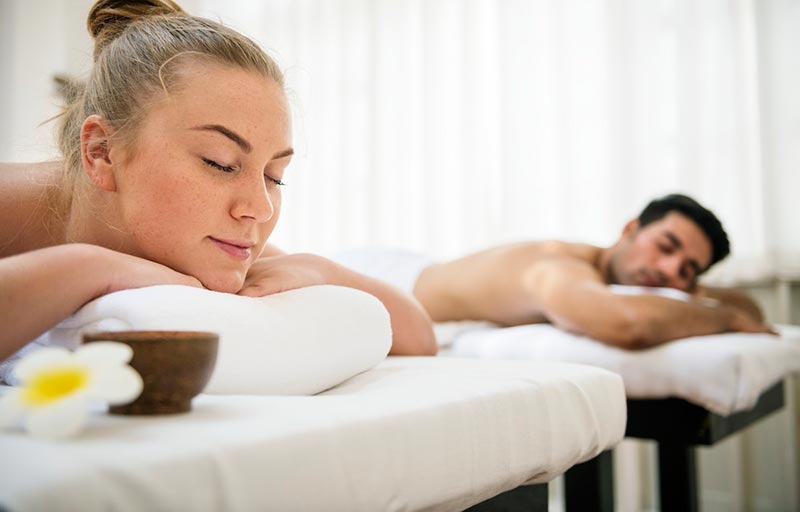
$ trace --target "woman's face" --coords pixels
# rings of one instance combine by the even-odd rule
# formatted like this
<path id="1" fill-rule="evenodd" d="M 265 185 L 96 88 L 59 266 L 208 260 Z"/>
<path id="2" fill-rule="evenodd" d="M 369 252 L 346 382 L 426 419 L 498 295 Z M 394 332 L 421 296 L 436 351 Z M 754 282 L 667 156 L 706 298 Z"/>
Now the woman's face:
<path id="1" fill-rule="evenodd" d="M 162 101 L 155 103 L 138 129 L 135 140 L 122 159 L 125 163 L 114 170 L 122 245 L 126 252 L 164 264 L 176 270 L 196 277 L 209 289 L 233 293 L 240 289 L 250 266 L 259 256 L 278 219 L 281 205 L 280 183 L 292 154 L 290 115 L 284 93 L 278 84 L 253 72 L 218 64 L 194 63 L 189 65 L 179 86 Z"/>

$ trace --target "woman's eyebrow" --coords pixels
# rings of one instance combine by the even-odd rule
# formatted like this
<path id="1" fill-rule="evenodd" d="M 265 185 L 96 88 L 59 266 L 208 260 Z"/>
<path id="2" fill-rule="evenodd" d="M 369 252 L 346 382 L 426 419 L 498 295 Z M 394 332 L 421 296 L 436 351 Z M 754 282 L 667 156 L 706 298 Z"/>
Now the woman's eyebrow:
<path id="1" fill-rule="evenodd" d="M 191 128 L 194 130 L 198 130 L 215 131 L 225 136 L 236 143 L 245 153 L 250 153 L 252 150 L 252 145 L 244 138 L 232 130 L 224 126 L 216 124 L 212 124 L 208 125 L 203 125 Z"/>
<path id="2" fill-rule="evenodd" d="M 279 152 L 274 155 L 273 155 L 272 159 L 274 160 L 283 158 L 294 155 L 294 150 L 293 148 L 289 148 L 287 149 Z"/>

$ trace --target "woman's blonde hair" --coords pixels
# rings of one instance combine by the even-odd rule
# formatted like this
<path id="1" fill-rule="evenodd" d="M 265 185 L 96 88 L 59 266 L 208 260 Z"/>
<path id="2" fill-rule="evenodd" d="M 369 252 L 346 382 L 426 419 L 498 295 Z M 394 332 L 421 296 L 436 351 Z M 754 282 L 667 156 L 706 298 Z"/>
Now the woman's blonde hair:
<path id="1" fill-rule="evenodd" d="M 284 87 L 283 76 L 278 66 L 257 44 L 245 36 L 219 23 L 187 14 L 171 0 L 98 0 L 89 12 L 87 26 L 94 40 L 94 64 L 85 83 L 69 83 L 64 95 L 67 104 L 60 120 L 58 142 L 64 158 L 64 177 L 60 187 L 62 200 L 68 204 L 71 199 L 81 164 L 80 130 L 87 116 L 97 114 L 106 120 L 114 130 L 114 138 L 131 143 L 155 95 L 166 93 L 177 81 L 182 64 L 194 59 L 208 59 L 259 73 Z"/>

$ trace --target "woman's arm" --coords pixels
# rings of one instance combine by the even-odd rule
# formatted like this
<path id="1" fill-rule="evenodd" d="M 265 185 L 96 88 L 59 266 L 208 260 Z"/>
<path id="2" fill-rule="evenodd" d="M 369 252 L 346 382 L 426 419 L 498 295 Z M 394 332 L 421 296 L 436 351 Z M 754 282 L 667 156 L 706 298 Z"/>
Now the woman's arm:
<path id="1" fill-rule="evenodd" d="M 311 254 L 281 254 L 279 250 L 272 248 L 269 253 L 276 256 L 263 257 L 256 262 L 249 271 L 244 285 L 238 294 L 258 297 L 313 285 L 330 284 L 358 289 L 366 292 L 379 299 L 390 314 L 393 337 L 390 355 L 434 355 L 437 350 L 431 318 L 414 297 L 386 283 L 358 273 L 323 257 Z"/>
<path id="2" fill-rule="evenodd" d="M 69 316 L 92 299 L 117 290 L 160 284 L 179 284 L 193 286 L 201 286 L 197 279 L 176 272 L 160 264 L 93 245 L 79 244 L 67 244 L 37 250 L 0 259 L 0 323 L 3 334 L 0 340 L 0 360 L 4 360 L 19 349 Z"/>

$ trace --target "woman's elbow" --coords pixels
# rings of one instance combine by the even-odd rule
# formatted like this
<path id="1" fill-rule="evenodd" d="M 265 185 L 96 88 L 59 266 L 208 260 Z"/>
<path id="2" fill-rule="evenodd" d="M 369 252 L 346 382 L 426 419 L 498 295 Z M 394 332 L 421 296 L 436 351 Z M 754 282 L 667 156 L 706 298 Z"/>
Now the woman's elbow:
<path id="1" fill-rule="evenodd" d="M 425 333 L 418 335 L 394 336 L 392 346 L 389 355 L 418 356 L 435 356 L 438 351 L 438 346 L 432 331 L 429 334 Z"/>
<path id="2" fill-rule="evenodd" d="M 392 315 L 392 326 L 393 334 L 390 355 L 427 356 L 435 356 L 438 351 L 438 345 L 436 340 L 432 322 L 428 314 L 422 307 L 415 303 L 410 312 L 403 315 Z"/>
<path id="3" fill-rule="evenodd" d="M 435 356 L 438 351 L 437 345 L 419 344 L 414 345 L 393 343 L 392 347 L 388 355 L 397 356 Z"/>
<path id="4" fill-rule="evenodd" d="M 403 322 L 393 321 L 393 330 L 392 345 L 389 355 L 395 355 L 420 356 L 434 356 L 438 351 L 438 346 L 435 336 L 432 323 L 427 316 L 422 315 L 418 318 L 408 318 Z"/>

